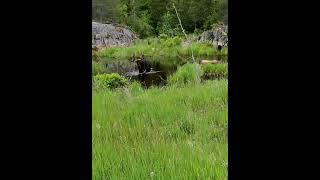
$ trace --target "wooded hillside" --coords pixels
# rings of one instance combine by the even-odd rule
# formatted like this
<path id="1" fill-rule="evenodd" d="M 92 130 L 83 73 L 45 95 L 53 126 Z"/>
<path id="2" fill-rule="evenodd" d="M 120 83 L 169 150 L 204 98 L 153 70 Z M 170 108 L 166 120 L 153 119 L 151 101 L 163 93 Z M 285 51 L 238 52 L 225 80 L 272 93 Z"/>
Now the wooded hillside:
<path id="1" fill-rule="evenodd" d="M 128 26 L 133 30 L 139 34 L 141 38 L 143 38 L 154 35 L 158 35 L 161 33 L 166 34 L 170 36 L 179 35 L 181 31 L 178 20 L 175 15 L 175 11 L 172 5 L 174 3 L 180 16 L 183 26 L 188 33 L 199 32 L 206 30 L 211 29 L 212 25 L 220 23 L 227 24 L 228 22 L 228 0 L 93 0 L 93 9 L 92 20 L 103 23 L 119 23 Z"/>

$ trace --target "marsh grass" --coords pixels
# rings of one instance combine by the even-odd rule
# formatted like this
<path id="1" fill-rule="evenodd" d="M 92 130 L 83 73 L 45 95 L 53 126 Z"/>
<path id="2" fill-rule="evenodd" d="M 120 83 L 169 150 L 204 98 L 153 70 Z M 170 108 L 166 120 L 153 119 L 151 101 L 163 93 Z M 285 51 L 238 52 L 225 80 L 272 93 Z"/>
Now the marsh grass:
<path id="1" fill-rule="evenodd" d="M 195 85 L 190 84 L 180 88 L 173 86 L 143 90 L 138 83 L 133 83 L 127 88 L 119 90 L 93 91 L 92 114 L 92 131 L 93 135 L 92 142 L 93 153 L 92 158 L 94 180 L 109 179 L 209 179 L 226 180 L 228 170 L 228 146 L 227 142 L 228 110 L 228 85 L 227 80 L 217 80 Z"/>
<path id="2" fill-rule="evenodd" d="M 178 37 L 172 37 L 174 38 L 163 39 L 151 38 L 143 40 L 136 40 L 131 46 L 125 47 L 114 47 L 108 48 L 98 54 L 102 57 L 113 58 L 130 58 L 133 54 L 139 55 L 143 54 L 147 56 L 158 57 L 168 57 L 187 56 L 191 56 L 192 51 L 190 46 L 182 46 L 183 42 Z M 199 42 L 192 42 L 192 48 L 194 52 L 194 56 L 208 56 L 220 54 L 225 55 L 227 54 L 227 48 L 223 48 L 221 52 L 217 52 L 216 48 L 215 48 L 210 44 L 206 42 L 201 43 Z"/>
<path id="3" fill-rule="evenodd" d="M 105 67 L 100 64 L 96 62 L 92 61 L 92 75 L 94 76 L 99 74 L 103 74 L 105 71 Z"/>
<path id="4" fill-rule="evenodd" d="M 197 84 L 201 82 L 201 78 L 202 72 L 198 64 L 194 63 L 188 63 L 184 65 L 179 67 L 178 66 L 177 72 L 176 72 L 168 78 L 168 84 L 172 86 L 182 86 L 188 84 Z"/>
<path id="5" fill-rule="evenodd" d="M 203 71 L 204 75 L 216 75 L 227 76 L 228 74 L 228 63 L 221 63 L 217 64 L 208 64 L 204 65 L 201 67 Z"/>

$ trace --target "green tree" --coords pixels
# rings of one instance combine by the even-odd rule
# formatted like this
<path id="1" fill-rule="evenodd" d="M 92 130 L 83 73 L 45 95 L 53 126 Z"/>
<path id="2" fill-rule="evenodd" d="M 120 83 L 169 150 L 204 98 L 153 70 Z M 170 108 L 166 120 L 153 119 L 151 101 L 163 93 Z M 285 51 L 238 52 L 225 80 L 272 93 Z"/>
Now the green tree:
<path id="1" fill-rule="evenodd" d="M 161 33 L 171 36 L 177 35 L 181 32 L 178 21 L 171 3 L 174 3 L 176 7 L 182 22 L 182 24 L 187 33 L 193 33 L 197 28 L 197 31 L 201 31 L 212 28 L 213 24 L 221 23 L 228 24 L 228 0 L 93 0 L 93 20 L 100 22 L 109 22 L 120 23 L 129 27 L 140 35 L 141 39 L 142 38 L 154 35 L 158 35 Z"/>
<path id="2" fill-rule="evenodd" d="M 103 22 L 118 22 L 118 18 L 119 14 L 118 8 L 119 0 L 93 0 L 92 3 L 92 18 L 94 21 Z"/>

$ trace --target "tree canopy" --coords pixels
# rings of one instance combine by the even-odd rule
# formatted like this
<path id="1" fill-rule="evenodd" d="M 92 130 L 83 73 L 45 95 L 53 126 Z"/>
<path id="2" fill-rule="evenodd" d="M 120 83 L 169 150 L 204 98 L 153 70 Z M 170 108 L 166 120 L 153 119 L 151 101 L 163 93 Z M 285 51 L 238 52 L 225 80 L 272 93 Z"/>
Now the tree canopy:
<path id="1" fill-rule="evenodd" d="M 93 0 L 92 19 L 99 22 L 105 23 L 105 22 L 122 24 L 128 26 L 133 30 L 139 34 L 141 38 L 142 38 L 163 33 L 172 36 L 177 35 L 182 32 L 179 29 L 179 23 L 172 5 L 174 3 L 181 19 L 183 26 L 188 33 L 192 33 L 199 30 L 206 30 L 212 28 L 212 25 L 220 23 L 227 24 L 228 22 L 228 0 Z"/>

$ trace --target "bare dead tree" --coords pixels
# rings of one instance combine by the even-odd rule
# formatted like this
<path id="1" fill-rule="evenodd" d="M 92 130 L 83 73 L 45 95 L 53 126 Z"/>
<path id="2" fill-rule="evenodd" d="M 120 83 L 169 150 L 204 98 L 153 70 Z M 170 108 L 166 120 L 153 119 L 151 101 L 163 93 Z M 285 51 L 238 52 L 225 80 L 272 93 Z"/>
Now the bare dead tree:
<path id="1" fill-rule="evenodd" d="M 136 16 L 135 7 L 135 0 L 133 0 L 133 10 L 134 22 L 136 20 Z"/>
<path id="2" fill-rule="evenodd" d="M 177 17 L 179 21 L 179 23 L 183 33 L 184 33 L 186 39 L 189 43 L 191 47 L 192 57 L 194 63 L 195 61 L 193 51 L 191 40 L 188 38 L 183 27 L 180 19 L 176 8 L 173 2 L 173 6 L 175 10 Z"/>

